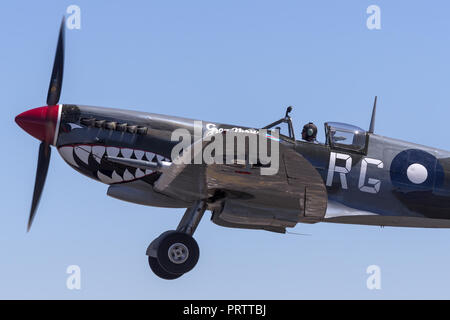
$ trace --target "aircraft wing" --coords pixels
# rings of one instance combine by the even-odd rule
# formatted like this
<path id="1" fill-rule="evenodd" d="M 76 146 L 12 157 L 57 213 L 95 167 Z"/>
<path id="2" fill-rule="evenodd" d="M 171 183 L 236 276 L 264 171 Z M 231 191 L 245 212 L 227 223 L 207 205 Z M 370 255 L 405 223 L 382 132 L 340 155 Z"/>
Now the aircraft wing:
<path id="1" fill-rule="evenodd" d="M 269 230 L 283 232 L 285 227 L 293 227 L 298 222 L 318 222 L 324 217 L 327 205 L 327 192 L 323 180 L 315 168 L 301 155 L 295 151 L 291 143 L 279 142 L 279 168 L 276 174 L 270 175 L 261 175 L 261 166 L 250 166 L 236 163 L 230 164 L 192 164 L 195 154 L 203 151 L 212 140 L 203 138 L 193 143 L 179 159 L 173 161 L 172 166 L 162 169 L 162 174 L 154 185 L 154 190 L 175 198 L 188 202 L 210 199 L 213 215 L 213 221 L 221 225 Z M 248 148 L 243 152 L 248 153 Z"/>

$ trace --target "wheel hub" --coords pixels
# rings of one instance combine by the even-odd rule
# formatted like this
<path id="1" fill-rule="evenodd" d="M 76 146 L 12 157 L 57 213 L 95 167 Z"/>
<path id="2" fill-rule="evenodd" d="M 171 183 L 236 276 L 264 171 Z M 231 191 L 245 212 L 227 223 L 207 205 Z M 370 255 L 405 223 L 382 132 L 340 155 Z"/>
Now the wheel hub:
<path id="1" fill-rule="evenodd" d="M 168 256 L 170 261 L 175 264 L 181 264 L 185 262 L 188 258 L 189 256 L 189 252 L 188 247 L 181 243 L 174 243 L 169 247 L 168 252 Z"/>

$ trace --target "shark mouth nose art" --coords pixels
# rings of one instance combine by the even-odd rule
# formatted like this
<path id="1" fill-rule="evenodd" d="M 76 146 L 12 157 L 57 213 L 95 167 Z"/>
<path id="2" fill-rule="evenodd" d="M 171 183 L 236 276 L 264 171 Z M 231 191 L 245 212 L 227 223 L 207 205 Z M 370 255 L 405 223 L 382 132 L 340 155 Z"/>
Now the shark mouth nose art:
<path id="1" fill-rule="evenodd" d="M 171 162 L 170 159 L 164 157 L 158 154 L 146 151 L 128 148 L 123 148 L 89 144 L 79 144 L 75 145 L 66 145 L 58 148 L 59 153 L 68 164 L 86 173 L 90 173 L 95 178 L 107 184 L 112 184 L 132 181 L 155 173 L 155 171 L 148 169 L 147 170 L 115 164 L 105 159 L 106 156 L 141 160 L 153 162 L 161 161 L 164 162 Z"/>

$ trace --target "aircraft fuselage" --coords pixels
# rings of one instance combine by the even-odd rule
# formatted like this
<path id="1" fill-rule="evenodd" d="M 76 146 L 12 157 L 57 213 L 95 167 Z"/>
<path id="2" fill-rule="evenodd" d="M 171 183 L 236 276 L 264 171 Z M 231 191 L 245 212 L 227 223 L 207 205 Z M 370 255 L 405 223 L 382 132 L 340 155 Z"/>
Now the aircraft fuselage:
<path id="1" fill-rule="evenodd" d="M 450 153 L 445 151 L 368 133 L 367 148 L 363 153 L 350 150 L 336 149 L 327 144 L 311 143 L 300 141 L 284 141 L 307 159 L 319 172 L 327 188 L 329 202 L 327 212 L 323 221 L 346 223 L 420 227 L 450 227 Z M 171 161 L 171 150 L 177 142 L 171 141 L 171 134 L 175 129 L 183 128 L 193 132 L 194 120 L 184 118 L 124 110 L 66 104 L 62 106 L 59 129 L 56 144 L 59 152 L 66 162 L 78 171 L 101 182 L 112 185 L 138 180 L 151 186 L 160 174 L 153 171 L 120 166 L 104 160 L 104 155 L 133 159 Z M 216 128 L 231 128 L 236 126 L 204 121 L 206 130 L 212 126 Z M 169 205 L 171 199 L 167 199 L 167 206 L 185 206 L 174 198 L 175 205 Z M 145 204 L 144 199 L 128 200 Z"/>

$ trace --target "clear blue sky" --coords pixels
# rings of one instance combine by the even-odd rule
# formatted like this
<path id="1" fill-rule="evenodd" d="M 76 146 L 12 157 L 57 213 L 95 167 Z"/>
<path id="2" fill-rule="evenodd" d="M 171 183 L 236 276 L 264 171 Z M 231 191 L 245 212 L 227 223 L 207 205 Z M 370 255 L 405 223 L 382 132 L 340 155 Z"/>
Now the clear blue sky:
<path id="1" fill-rule="evenodd" d="M 54 151 L 43 197 L 32 230 L 27 235 L 26 226 L 34 182 L 38 143 L 14 123 L 14 116 L 25 110 L 45 104 L 60 18 L 70 4 L 77 4 L 81 9 L 81 30 L 67 30 L 65 75 L 61 102 L 116 107 L 259 127 L 282 117 L 286 105 L 292 105 L 297 135 L 304 122 L 313 121 L 321 127 L 323 122 L 333 120 L 368 127 L 373 97 L 379 95 L 376 133 L 450 150 L 450 82 L 450 4 L 446 1 L 361 1 L 57 1 L 3 1 L 0 7 L 0 83 L 2 104 L 0 133 L 3 141 L 0 228 L 0 298 L 59 298 L 64 299 L 95 298 L 172 299 L 223 298 L 292 299 L 315 298 L 450 298 L 450 230 L 386 228 L 332 224 L 299 225 L 293 230 L 313 236 L 282 235 L 265 232 L 221 228 L 211 223 L 207 212 L 195 235 L 201 249 L 201 257 L 196 269 L 175 281 L 164 281 L 153 275 L 147 264 L 145 253 L 147 245 L 162 232 L 176 227 L 184 210 L 160 209 L 130 204 L 106 197 L 107 187 L 75 172 Z M 382 290 L 366 289 L 366 267 L 373 264 L 381 266 Z M 66 285 L 66 267 L 74 264 L 81 266 L 81 290 L 67 290 Z M 368 30 L 366 9 L 371 3 L 381 7 L 381 30 Z"/>

